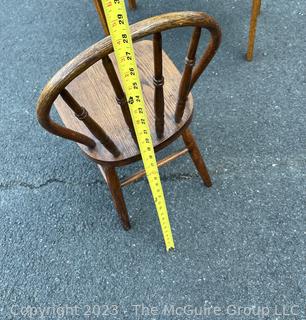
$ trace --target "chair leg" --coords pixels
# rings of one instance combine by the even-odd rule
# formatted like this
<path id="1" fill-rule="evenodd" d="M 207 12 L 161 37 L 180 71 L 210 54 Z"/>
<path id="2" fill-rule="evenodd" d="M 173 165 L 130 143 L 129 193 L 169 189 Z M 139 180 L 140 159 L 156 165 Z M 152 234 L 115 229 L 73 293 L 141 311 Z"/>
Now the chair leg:
<path id="1" fill-rule="evenodd" d="M 117 175 L 116 171 L 114 167 L 103 167 L 103 172 L 104 170 L 106 180 L 108 184 L 113 200 L 119 216 L 124 229 L 129 231 L 130 227 L 130 224 L 127 210 L 122 191 L 120 181 Z"/>
<path id="2" fill-rule="evenodd" d="M 137 5 L 136 4 L 136 0 L 129 0 L 129 8 L 132 9 L 136 9 Z"/>
<path id="3" fill-rule="evenodd" d="M 207 187 L 211 187 L 212 185 L 211 179 L 210 177 L 204 161 L 201 155 L 200 151 L 192 134 L 190 130 L 191 129 L 187 129 L 183 132 L 182 137 L 183 139 L 185 144 L 189 151 L 191 157 L 202 179 L 204 183 Z"/>
<path id="4" fill-rule="evenodd" d="M 259 0 L 258 8 L 257 15 L 258 17 L 261 13 L 261 6 L 262 0 Z"/>
<path id="5" fill-rule="evenodd" d="M 252 9 L 250 23 L 249 37 L 247 55 L 246 53 L 246 58 L 248 61 L 252 61 L 253 57 L 255 40 L 257 23 L 257 18 L 260 13 L 261 4 L 261 0 L 253 0 L 252 7 Z"/>
<path id="6" fill-rule="evenodd" d="M 100 20 L 101 23 L 104 31 L 107 37 L 108 34 L 109 36 L 109 30 L 107 24 L 106 18 L 105 15 L 101 1 L 102 0 L 94 0 L 94 5 L 95 3 L 96 10 L 98 13 Z"/>

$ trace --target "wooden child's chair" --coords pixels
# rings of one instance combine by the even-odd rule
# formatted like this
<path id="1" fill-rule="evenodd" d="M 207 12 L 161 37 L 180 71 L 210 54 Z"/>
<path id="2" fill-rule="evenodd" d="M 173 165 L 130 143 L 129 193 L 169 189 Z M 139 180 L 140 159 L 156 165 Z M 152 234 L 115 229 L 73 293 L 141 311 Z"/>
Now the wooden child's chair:
<path id="1" fill-rule="evenodd" d="M 82 151 L 92 160 L 97 163 L 110 190 L 117 210 L 125 230 L 130 228 L 129 219 L 121 188 L 145 175 L 143 170 L 124 180 L 120 181 L 116 173 L 116 167 L 124 166 L 141 159 L 130 115 L 128 104 L 117 73 L 111 38 L 107 37 L 81 53 L 61 69 L 48 83 L 41 94 L 37 106 L 37 114 L 40 124 L 48 131 L 58 136 L 77 142 Z M 194 163 L 206 186 L 211 186 L 211 181 L 206 167 L 196 143 L 188 126 L 191 122 L 193 111 L 193 101 L 190 91 L 215 54 L 221 39 L 221 33 L 218 25 L 213 18 L 204 13 L 192 12 L 182 12 L 161 15 L 136 23 L 131 27 L 133 43 L 147 36 L 153 35 L 153 41 L 145 40 L 135 43 L 134 47 L 137 54 L 137 62 L 141 79 L 147 113 L 155 151 L 162 149 L 181 136 L 187 147 L 158 162 L 159 167 L 189 152 Z M 181 74 L 167 55 L 162 49 L 162 32 L 179 27 L 194 27 L 188 50 L 184 72 Z M 212 36 L 205 52 L 196 65 L 195 62 L 196 53 L 201 34 L 203 28 L 208 30 Z M 54 122 L 50 117 L 50 112 L 53 102 L 65 126 L 64 127 Z M 181 45 L 178 35 L 177 42 Z"/>

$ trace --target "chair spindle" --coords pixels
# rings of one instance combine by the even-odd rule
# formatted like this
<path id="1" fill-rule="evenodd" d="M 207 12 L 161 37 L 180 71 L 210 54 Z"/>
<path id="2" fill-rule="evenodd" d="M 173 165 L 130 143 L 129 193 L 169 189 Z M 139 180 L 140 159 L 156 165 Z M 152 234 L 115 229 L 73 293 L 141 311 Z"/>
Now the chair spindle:
<path id="1" fill-rule="evenodd" d="M 179 90 L 179 95 L 177 105 L 176 107 L 175 120 L 178 124 L 180 122 L 183 116 L 187 100 L 190 90 L 192 74 L 192 71 L 195 64 L 195 58 L 201 34 L 201 28 L 197 26 L 194 30 L 189 46 L 188 51 L 187 57 L 185 59 L 185 68 L 182 77 Z"/>
<path id="2" fill-rule="evenodd" d="M 154 64 L 154 74 L 153 81 L 155 88 L 154 98 L 155 120 L 155 125 L 157 137 L 160 139 L 163 137 L 164 131 L 164 93 L 163 89 L 164 81 L 163 73 L 162 50 L 162 37 L 161 33 L 155 33 L 153 36 L 153 42 Z"/>
<path id="3" fill-rule="evenodd" d="M 104 131 L 89 115 L 86 109 L 78 104 L 78 103 L 65 88 L 60 94 L 63 99 L 66 103 L 74 112 L 76 117 L 83 122 L 90 131 L 104 146 L 104 147 L 116 157 L 120 156 L 120 152 L 114 143 L 108 135 Z"/>
<path id="4" fill-rule="evenodd" d="M 133 139 L 137 146 L 138 144 L 132 120 L 126 96 L 123 90 L 113 64 L 109 56 L 106 56 L 102 58 L 102 62 L 107 74 L 110 81 L 115 92 L 117 102 L 121 108 L 123 115 L 125 121 L 128 127 Z"/>
<path id="5" fill-rule="evenodd" d="M 103 29 L 106 35 L 110 35 L 109 30 L 106 19 L 104 10 L 102 4 L 101 0 L 94 0 L 94 3 L 99 16 L 99 18 L 101 22 Z"/>
<path id="6" fill-rule="evenodd" d="M 129 8 L 134 10 L 134 8 L 135 10 L 137 6 L 136 1 L 137 0 L 130 0 L 128 1 L 129 3 Z"/>

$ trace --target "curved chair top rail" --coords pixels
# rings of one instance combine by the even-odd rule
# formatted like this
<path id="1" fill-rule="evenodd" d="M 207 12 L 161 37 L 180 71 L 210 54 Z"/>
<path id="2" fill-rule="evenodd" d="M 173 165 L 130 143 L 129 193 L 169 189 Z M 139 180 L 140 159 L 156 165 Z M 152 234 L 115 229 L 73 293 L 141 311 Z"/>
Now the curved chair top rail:
<path id="1" fill-rule="evenodd" d="M 82 134 L 61 126 L 52 121 L 49 114 L 53 103 L 59 95 L 69 83 L 91 66 L 109 54 L 113 52 L 113 47 L 110 36 L 109 36 L 94 44 L 78 55 L 57 72 L 47 84 L 40 95 L 37 105 L 37 114 L 39 122 L 45 129 L 52 133 L 60 136 L 86 145 L 89 147 L 94 147 L 95 143 L 92 139 Z M 206 50 L 193 70 L 191 78 L 190 90 L 213 57 L 221 42 L 221 31 L 216 21 L 206 13 L 186 11 L 187 12 L 180 12 L 170 13 L 146 19 L 132 25 L 131 30 L 133 42 L 137 41 L 145 37 L 153 34 L 180 27 L 195 27 L 207 29 L 211 35 L 211 39 Z"/>

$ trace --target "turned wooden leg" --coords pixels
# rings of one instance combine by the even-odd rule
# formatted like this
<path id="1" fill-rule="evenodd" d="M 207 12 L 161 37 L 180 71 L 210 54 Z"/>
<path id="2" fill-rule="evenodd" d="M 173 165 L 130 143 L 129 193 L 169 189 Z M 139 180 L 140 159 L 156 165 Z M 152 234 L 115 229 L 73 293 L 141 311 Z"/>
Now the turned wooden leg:
<path id="1" fill-rule="evenodd" d="M 190 130 L 188 129 L 187 129 L 183 132 L 182 137 L 183 139 L 185 144 L 189 151 L 191 157 L 204 183 L 209 188 L 212 184 L 209 174 L 204 161 L 201 155 L 200 151 L 192 134 Z"/>
<path id="2" fill-rule="evenodd" d="M 248 61 L 252 61 L 253 57 L 255 40 L 257 23 L 257 18 L 260 13 L 261 4 L 261 0 L 253 0 L 252 7 L 252 9 L 250 23 L 249 37 L 247 55 L 246 53 L 246 58 Z"/>
<path id="3" fill-rule="evenodd" d="M 258 11 L 257 12 L 257 16 L 259 16 L 261 12 L 261 4 L 262 0 L 259 0 Z"/>
<path id="4" fill-rule="evenodd" d="M 129 8 L 132 9 L 136 9 L 137 4 L 136 6 L 136 0 L 129 0 Z"/>
<path id="5" fill-rule="evenodd" d="M 101 0 L 93 0 L 97 11 L 102 25 L 104 31 L 106 35 L 109 35 L 109 30 L 108 28 L 106 19 L 102 4 Z"/>
<path id="6" fill-rule="evenodd" d="M 103 167 L 104 175 L 105 173 L 105 178 L 108 184 L 113 200 L 124 229 L 126 230 L 130 229 L 130 224 L 128 214 L 121 187 L 120 181 L 117 175 L 116 171 L 114 167 Z"/>

